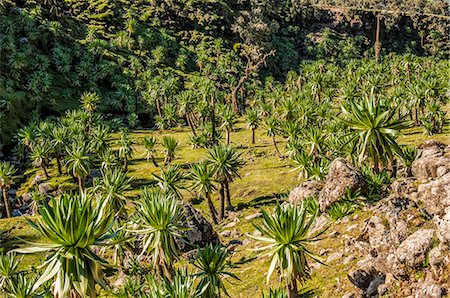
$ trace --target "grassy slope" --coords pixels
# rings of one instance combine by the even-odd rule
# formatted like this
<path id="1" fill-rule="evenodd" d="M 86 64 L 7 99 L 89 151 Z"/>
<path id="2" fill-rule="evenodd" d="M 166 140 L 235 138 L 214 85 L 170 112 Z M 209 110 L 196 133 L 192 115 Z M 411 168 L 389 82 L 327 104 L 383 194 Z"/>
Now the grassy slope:
<path id="1" fill-rule="evenodd" d="M 222 237 L 222 242 L 226 244 L 233 239 L 239 239 L 245 244 L 237 247 L 232 256 L 233 261 L 240 263 L 239 267 L 233 270 L 241 280 L 232 282 L 228 287 L 231 297 L 256 297 L 262 291 L 272 287 L 282 286 L 275 273 L 268 285 L 265 281 L 265 277 L 270 261 L 265 257 L 258 256 L 254 249 L 259 245 L 244 234 L 254 232 L 253 224 L 244 218 L 257 212 L 262 208 L 272 208 L 276 202 L 279 195 L 286 194 L 299 183 L 296 178 L 297 173 L 293 169 L 288 160 L 281 160 L 275 156 L 270 139 L 261 131 L 257 132 L 257 145 L 251 146 L 250 142 L 250 131 L 246 130 L 243 124 L 239 124 L 235 132 L 231 133 L 231 142 L 239 148 L 247 162 L 241 171 L 242 179 L 233 182 L 231 186 L 233 205 L 239 205 L 240 210 L 232 214 L 226 221 L 215 228 L 219 232 L 225 229 L 221 227 L 232 221 L 236 221 L 236 225 L 229 229 L 233 231 L 233 237 Z M 153 134 L 159 139 L 165 135 L 173 135 L 180 143 L 176 164 L 185 165 L 202 160 L 208 155 L 205 149 L 192 149 L 189 144 L 189 131 L 185 128 L 165 132 L 137 130 L 131 134 L 136 143 L 136 151 L 129 167 L 130 174 L 135 178 L 134 185 L 135 189 L 128 194 L 132 197 L 137 195 L 140 187 L 147 185 L 152 179 L 152 173 L 158 174 L 157 168 L 143 158 L 143 147 L 139 145 L 144 137 Z M 305 290 L 312 290 L 315 295 L 326 297 L 338 296 L 337 292 L 342 294 L 354 290 L 346 276 L 348 270 L 357 263 L 358 258 L 344 265 L 342 258 L 332 262 L 326 266 L 313 266 L 312 279 L 303 286 Z M 328 233 L 334 236 L 328 236 L 313 247 L 313 251 L 318 252 L 329 250 L 322 258 L 326 260 L 328 255 L 342 250 L 345 239 L 357 236 L 357 232 L 353 230 L 347 231 L 348 226 L 360 222 L 370 215 L 361 211 L 357 219 L 351 219 L 350 224 L 345 220 L 335 223 Z M 0 219 L 0 230 L 11 230 L 11 236 L 7 242 L 7 249 L 16 244 L 15 236 L 34 241 L 39 240 L 36 233 L 28 226 L 23 218 Z M 431 138 L 448 142 L 448 132 L 450 128 L 446 127 L 446 134 L 432 137 L 425 137 L 416 129 L 407 130 L 404 136 L 400 138 L 401 143 L 416 144 Z M 43 255 L 36 254 L 29 256 L 25 256 L 22 263 L 23 268 L 38 264 L 43 259 Z M 208 216 L 206 205 L 202 203 L 194 206 Z M 57 184 L 61 182 L 68 183 L 66 179 L 51 178 L 51 183 Z M 28 182 L 23 186 L 25 190 L 35 171 L 30 171 Z M 194 196 L 186 191 L 184 199 L 189 200 Z M 162 152 L 158 156 L 158 162 L 162 163 Z M 55 174 L 54 168 L 51 173 Z M 215 201 L 217 207 L 219 202 Z"/>

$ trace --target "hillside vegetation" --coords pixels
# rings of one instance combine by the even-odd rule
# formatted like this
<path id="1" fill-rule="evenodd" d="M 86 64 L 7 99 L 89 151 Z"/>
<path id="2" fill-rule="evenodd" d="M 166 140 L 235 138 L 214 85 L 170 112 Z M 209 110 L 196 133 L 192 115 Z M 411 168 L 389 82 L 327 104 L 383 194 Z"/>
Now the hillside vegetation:
<path id="1" fill-rule="evenodd" d="M 6 297 L 111 297 L 193 298 L 240 297 L 444 297 L 449 294 L 450 259 L 450 147 L 448 118 L 450 91 L 448 32 L 449 6 L 443 1 L 387 1 L 382 5 L 375 1 L 163 1 L 89 0 L 7 1 L 0 2 L 0 242 L 0 295 Z"/>

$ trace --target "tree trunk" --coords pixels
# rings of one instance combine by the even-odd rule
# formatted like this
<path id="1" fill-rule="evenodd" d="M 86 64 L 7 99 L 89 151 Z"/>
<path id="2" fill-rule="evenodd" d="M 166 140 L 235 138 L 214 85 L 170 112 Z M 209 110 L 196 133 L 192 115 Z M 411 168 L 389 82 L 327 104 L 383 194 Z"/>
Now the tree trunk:
<path id="1" fill-rule="evenodd" d="M 6 187 L 2 189 L 3 195 L 3 196 L 5 208 L 5 214 L 7 218 L 10 218 L 12 213 L 11 209 L 11 205 L 9 200 L 7 196 L 7 189 Z"/>
<path id="2" fill-rule="evenodd" d="M 417 107 L 415 107 L 413 108 L 414 118 L 414 126 L 418 126 L 419 125 L 418 116 L 418 111 Z"/>
<path id="3" fill-rule="evenodd" d="M 252 129 L 252 144 L 255 144 L 255 129 Z"/>
<path id="4" fill-rule="evenodd" d="M 299 296 L 297 286 L 297 282 L 293 277 L 288 283 L 288 298 L 299 298 Z"/>
<path id="5" fill-rule="evenodd" d="M 60 156 L 61 155 L 57 154 L 56 158 L 58 173 L 60 175 L 62 175 L 62 169 L 60 160 Z"/>
<path id="6" fill-rule="evenodd" d="M 215 99 L 214 94 L 211 94 L 211 116 L 212 134 L 212 138 L 211 143 L 215 145 L 216 143 L 216 136 L 215 119 Z"/>
<path id="7" fill-rule="evenodd" d="M 83 185 L 83 180 L 81 176 L 76 177 L 78 178 L 78 183 L 80 194 L 82 193 L 84 188 Z"/>
<path id="8" fill-rule="evenodd" d="M 248 77 L 247 75 L 244 75 L 238 82 L 236 86 L 233 89 L 231 94 L 231 98 L 233 109 L 234 112 L 239 114 L 239 107 L 237 99 L 237 94 L 238 92 L 241 88 L 243 84 L 247 81 Z"/>
<path id="9" fill-rule="evenodd" d="M 226 181 L 224 184 L 225 188 L 225 192 L 226 204 L 227 205 L 226 208 L 228 210 L 232 210 L 233 208 L 231 201 L 231 198 L 229 186 L 229 181 Z"/>
<path id="10" fill-rule="evenodd" d="M 197 136 L 194 126 L 192 122 L 192 120 L 189 114 L 186 115 L 186 120 L 188 124 L 189 128 L 190 126 L 191 131 L 194 136 Z"/>
<path id="11" fill-rule="evenodd" d="M 128 170 L 128 159 L 125 155 L 124 162 L 124 171 L 127 172 Z"/>
<path id="12" fill-rule="evenodd" d="M 155 159 L 153 155 L 151 157 L 152 162 L 155 167 L 159 167 L 159 166 Z"/>
<path id="13" fill-rule="evenodd" d="M 49 176 L 45 166 L 43 165 L 40 167 L 42 168 L 46 179 L 48 180 L 49 178 Z"/>
<path id="14" fill-rule="evenodd" d="M 230 144 L 230 133 L 228 129 L 226 129 L 226 144 Z"/>
<path id="15" fill-rule="evenodd" d="M 206 197 L 208 205 L 211 215 L 212 220 L 214 224 L 218 224 L 217 215 L 217 211 L 216 211 L 213 203 L 211 199 L 211 195 L 208 191 L 208 193 L 206 193 Z"/>
<path id="16" fill-rule="evenodd" d="M 272 137 L 272 139 L 276 153 L 279 155 L 277 156 L 281 156 L 281 154 L 278 148 L 275 136 L 274 134 Z"/>
<path id="17" fill-rule="evenodd" d="M 162 114 L 159 100 L 157 97 L 155 100 L 158 114 L 161 118 L 162 116 Z"/>
<path id="18" fill-rule="evenodd" d="M 220 183 L 220 187 L 219 191 L 220 197 L 220 212 L 219 219 L 222 220 L 224 219 L 225 215 L 225 198 L 224 187 L 223 183 Z"/>
<path id="19" fill-rule="evenodd" d="M 376 17 L 376 33 L 375 50 L 375 58 L 377 65 L 379 62 L 379 58 L 381 49 L 380 36 L 380 20 L 381 16 L 378 14 Z"/>

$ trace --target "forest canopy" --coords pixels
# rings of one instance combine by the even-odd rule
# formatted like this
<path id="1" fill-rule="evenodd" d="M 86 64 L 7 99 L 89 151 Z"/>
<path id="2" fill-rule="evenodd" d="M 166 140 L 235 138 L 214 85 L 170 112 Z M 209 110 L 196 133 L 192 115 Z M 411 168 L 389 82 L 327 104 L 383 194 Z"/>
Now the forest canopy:
<path id="1" fill-rule="evenodd" d="M 189 89 L 196 89 L 194 96 L 202 96 L 213 87 L 218 100 L 232 103 L 235 108 L 241 107 L 261 89 L 266 78 L 284 81 L 291 70 L 299 71 L 301 63 L 311 60 L 324 59 L 328 60 L 373 57 L 377 14 L 381 19 L 380 38 L 382 59 L 389 59 L 391 53 L 448 58 L 449 4 L 444 1 L 361 1 L 341 0 L 337 1 L 237 0 L 228 1 L 202 0 L 147 1 L 71 0 L 21 1 L 3 0 L 0 5 L 0 146 L 10 150 L 15 142 L 14 136 L 21 127 L 42 117 L 59 116 L 65 111 L 78 107 L 82 92 L 95 92 L 101 98 L 100 111 L 110 116 L 126 117 L 132 113 L 136 114 L 144 125 L 153 125 L 156 116 L 161 116 L 165 104 Z"/>

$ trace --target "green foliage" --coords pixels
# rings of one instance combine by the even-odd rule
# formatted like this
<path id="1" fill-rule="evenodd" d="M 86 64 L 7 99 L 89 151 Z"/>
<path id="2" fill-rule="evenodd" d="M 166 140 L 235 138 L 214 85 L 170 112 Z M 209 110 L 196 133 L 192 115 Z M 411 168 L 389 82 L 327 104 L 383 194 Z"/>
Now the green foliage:
<path id="1" fill-rule="evenodd" d="M 174 138 L 169 136 L 164 136 L 161 143 L 164 148 L 164 162 L 165 164 L 169 164 L 172 162 L 176 155 L 176 151 L 179 145 L 178 141 Z"/>
<path id="2" fill-rule="evenodd" d="M 354 102 L 350 102 L 350 110 L 342 106 L 342 112 L 344 116 L 341 120 L 351 131 L 353 138 L 358 140 L 355 150 L 358 152 L 360 164 L 366 157 L 370 160 L 376 171 L 378 171 L 380 163 L 384 165 L 394 158 L 394 152 L 401 154 L 401 149 L 395 139 L 401 129 L 406 128 L 408 123 L 401 119 L 396 119 L 392 117 L 396 114 L 386 109 L 378 100 L 372 95 L 364 100 L 362 104 L 358 104 Z"/>
<path id="3" fill-rule="evenodd" d="M 54 279 L 54 295 L 65 297 L 76 293 L 81 296 L 90 297 L 96 297 L 95 284 L 105 286 L 104 275 L 104 268 L 109 267 L 108 262 L 99 257 L 93 250 L 94 246 L 100 246 L 105 245 L 105 241 L 113 236 L 110 232 L 114 216 L 112 212 L 108 212 L 108 208 L 104 201 L 99 201 L 85 195 L 77 196 L 63 194 L 58 200 L 52 199 L 50 204 L 45 201 L 39 211 L 40 217 L 36 221 L 28 220 L 30 225 L 44 238 L 47 244 L 34 244 L 30 247 L 16 249 L 15 252 L 24 253 L 49 252 L 50 256 L 42 265 L 45 270 L 33 286 L 33 291 L 49 280 Z"/>
<path id="4" fill-rule="evenodd" d="M 186 229 L 182 226 L 182 221 L 184 214 L 182 205 L 173 197 L 155 188 L 153 189 L 143 189 L 141 200 L 137 206 L 136 213 L 137 217 L 136 220 L 137 228 L 132 232 L 142 235 L 142 250 L 141 255 L 148 254 L 152 256 L 154 269 L 159 265 L 163 266 L 164 274 L 169 277 L 172 273 L 172 263 L 179 258 L 180 252 L 176 240 L 182 240 L 181 232 Z"/>
<path id="5" fill-rule="evenodd" d="M 314 222 L 316 214 L 309 216 L 304 204 L 297 206 L 291 204 L 283 207 L 277 206 L 273 214 L 269 214 L 265 211 L 262 211 L 263 221 L 261 225 L 255 225 L 255 228 L 262 233 L 262 236 L 249 235 L 250 237 L 267 244 L 263 249 L 267 251 L 263 254 L 268 255 L 271 260 L 270 266 L 267 275 L 267 283 L 277 267 L 278 267 L 281 277 L 284 278 L 287 284 L 292 285 L 297 280 L 303 282 L 310 277 L 310 270 L 307 257 L 320 262 L 317 256 L 310 250 L 309 246 L 314 242 L 319 240 L 320 233 L 313 235 L 309 235 L 309 231 L 311 226 Z"/>
<path id="6" fill-rule="evenodd" d="M 202 297 L 221 297 L 221 292 L 228 296 L 228 294 L 225 285 L 225 279 L 228 278 L 238 279 L 237 276 L 229 271 L 233 266 L 228 259 L 229 255 L 228 251 L 220 245 L 216 244 L 208 244 L 202 248 L 198 248 L 197 253 L 192 263 L 193 265 L 198 271 L 193 275 L 199 279 L 197 287 L 198 292 L 202 293 Z"/>

